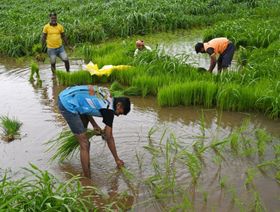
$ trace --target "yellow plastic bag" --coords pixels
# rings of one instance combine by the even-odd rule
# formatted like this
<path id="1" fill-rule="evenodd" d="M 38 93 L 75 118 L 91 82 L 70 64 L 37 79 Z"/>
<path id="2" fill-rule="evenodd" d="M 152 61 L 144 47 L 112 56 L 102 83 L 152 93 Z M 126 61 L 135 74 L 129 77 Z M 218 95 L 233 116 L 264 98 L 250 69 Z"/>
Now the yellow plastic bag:
<path id="1" fill-rule="evenodd" d="M 91 62 L 85 66 L 86 70 L 90 72 L 91 75 L 104 76 L 102 75 L 109 76 L 111 74 L 113 70 L 115 70 L 120 71 L 129 69 L 132 66 L 126 65 L 119 65 L 115 66 L 111 65 L 106 65 L 99 69 L 97 64 L 95 64 L 92 62 Z"/>

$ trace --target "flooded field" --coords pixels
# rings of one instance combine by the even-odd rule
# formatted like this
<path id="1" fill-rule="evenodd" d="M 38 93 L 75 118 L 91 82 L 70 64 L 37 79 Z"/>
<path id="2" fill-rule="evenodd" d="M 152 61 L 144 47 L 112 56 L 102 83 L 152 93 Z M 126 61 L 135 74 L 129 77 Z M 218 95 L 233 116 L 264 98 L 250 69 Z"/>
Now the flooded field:
<path id="1" fill-rule="evenodd" d="M 136 179 L 129 179 L 123 174 L 116 170 L 114 161 L 104 141 L 99 137 L 92 138 L 91 144 L 91 161 L 92 183 L 106 193 L 114 194 L 126 191 L 133 197 L 128 204 L 134 204 L 133 209 L 137 211 L 163 211 L 166 205 L 158 203 L 152 196 L 148 187 L 140 183 L 139 179 L 145 179 L 153 175 L 154 171 L 151 165 L 153 154 L 145 148 L 152 142 L 156 145 L 173 135 L 182 148 L 190 147 L 201 135 L 201 124 L 202 110 L 204 115 L 204 135 L 208 143 L 212 139 L 222 138 L 231 133 L 233 129 L 240 126 L 244 120 L 249 118 L 249 129 L 264 128 L 276 138 L 280 136 L 280 122 L 271 120 L 262 115 L 256 114 L 225 112 L 219 112 L 214 109 L 203 110 L 198 107 L 185 107 L 163 108 L 158 107 L 156 99 L 151 97 L 146 98 L 132 97 L 133 110 L 126 116 L 116 117 L 114 124 L 114 134 L 119 155 L 125 162 L 126 168 L 134 175 Z M 65 172 L 80 174 L 82 170 L 78 156 L 61 164 L 57 162 L 48 162 L 53 152 L 46 152 L 47 147 L 44 143 L 56 136 L 67 126 L 57 108 L 57 96 L 63 88 L 57 85 L 56 79 L 52 75 L 49 65 L 40 65 L 40 70 L 42 85 L 28 82 L 30 68 L 22 68 L 9 64 L 2 63 L 0 67 L 0 95 L 2 100 L 0 114 L 18 118 L 23 124 L 21 132 L 22 138 L 9 143 L 0 142 L 0 163 L 1 171 L 8 169 L 15 177 L 20 174 L 22 167 L 27 167 L 29 163 L 36 164 L 39 168 L 49 170 L 62 179 L 66 177 Z M 205 167 L 196 187 L 192 186 L 190 174 L 185 165 L 179 165 L 176 169 L 176 181 L 185 188 L 198 211 L 207 211 L 211 210 L 224 211 L 231 211 L 240 210 L 232 202 L 229 192 L 220 188 L 219 179 L 226 179 L 235 189 L 236 194 L 241 195 L 244 202 L 251 201 L 251 192 L 244 193 L 244 172 L 258 160 L 254 156 L 240 159 L 225 156 L 225 162 L 216 169 L 213 160 L 216 156 L 211 153 L 206 153 L 204 159 Z M 279 198 L 280 192 L 279 185 L 272 179 L 264 174 L 257 174 L 254 180 L 257 189 L 266 208 L 270 211 L 277 211 L 279 207 Z M 79 70 L 83 61 L 74 61 L 71 65 L 72 70 Z M 103 126 L 102 120 L 97 118 L 98 123 Z M 208 202 L 204 201 L 207 192 Z M 63 65 L 61 64 L 57 67 L 63 69 Z"/>

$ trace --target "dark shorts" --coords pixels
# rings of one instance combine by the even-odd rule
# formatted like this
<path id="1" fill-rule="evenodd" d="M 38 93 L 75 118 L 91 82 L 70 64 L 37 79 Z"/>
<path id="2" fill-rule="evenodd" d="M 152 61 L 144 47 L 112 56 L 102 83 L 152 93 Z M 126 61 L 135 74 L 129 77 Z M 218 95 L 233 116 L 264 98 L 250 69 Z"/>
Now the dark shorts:
<path id="1" fill-rule="evenodd" d="M 71 130 L 74 134 L 81 134 L 85 132 L 86 132 L 86 128 L 83 123 L 82 118 L 79 114 L 75 114 L 68 111 L 62 104 L 58 96 L 58 107 L 62 115 L 67 122 Z"/>
<path id="2" fill-rule="evenodd" d="M 230 66 L 231 65 L 231 61 L 232 61 L 235 49 L 234 45 L 233 43 L 229 43 L 227 48 L 226 49 L 220 56 L 218 59 L 218 68 L 226 68 Z"/>
<path id="3" fill-rule="evenodd" d="M 48 56 L 49 54 L 51 64 L 55 64 L 56 62 L 56 58 L 57 56 L 60 57 L 61 60 L 66 61 L 68 60 L 68 58 L 65 50 L 63 44 L 61 47 L 57 48 L 48 48 L 47 50 Z"/>

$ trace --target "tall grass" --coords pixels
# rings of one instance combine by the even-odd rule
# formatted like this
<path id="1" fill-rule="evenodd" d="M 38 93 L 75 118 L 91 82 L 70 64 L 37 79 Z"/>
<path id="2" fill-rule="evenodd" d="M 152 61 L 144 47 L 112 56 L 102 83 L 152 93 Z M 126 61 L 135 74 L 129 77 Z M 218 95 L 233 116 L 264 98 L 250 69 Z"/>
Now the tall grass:
<path id="1" fill-rule="evenodd" d="M 70 86 L 77 85 L 84 85 L 91 84 L 93 81 L 92 77 L 88 71 L 80 71 L 70 72 L 56 71 L 56 74 L 58 81 L 60 85 Z"/>
<path id="2" fill-rule="evenodd" d="M 248 11 L 248 5 L 238 1 L 229 1 L 221 3 L 210 0 L 199 2 L 192 0 L 178 2 L 174 1 L 170 2 L 165 0 L 155 1 L 141 0 L 136 2 L 118 1 L 114 0 L 109 2 L 96 1 L 94 2 L 87 0 L 82 3 L 73 1 L 68 2 L 55 0 L 50 6 L 47 2 L 41 2 L 34 6 L 32 2 L 28 2 L 24 5 L 14 0 L 11 1 L 5 0 L 1 2 L 3 7 L 0 12 L 1 31 L 0 36 L 0 53 L 13 56 L 31 55 L 33 46 L 39 43 L 43 25 L 48 22 L 48 15 L 50 11 L 56 11 L 58 14 L 58 21 L 64 25 L 69 40 L 72 44 L 101 42 L 109 38 L 116 37 L 125 37 L 137 34 L 143 34 L 180 29 L 188 29 L 201 26 L 207 26 L 225 18 L 229 19 L 233 19 L 237 17 L 246 17 L 261 8 L 268 10 L 273 10 L 277 4 L 269 3 L 263 4 L 256 7 L 250 7 Z M 29 26 L 29 30 L 26 30 L 26 26 Z M 22 14 L 19 19 L 18 13 Z"/>
<path id="3" fill-rule="evenodd" d="M 86 211 L 97 210 L 93 203 L 89 201 L 90 197 L 83 196 L 85 191 L 85 190 L 81 185 L 79 180 L 80 178 L 76 176 L 71 177 L 70 179 L 63 182 L 59 181 L 51 174 L 47 171 L 40 170 L 39 168 L 32 164 L 30 168 L 25 168 L 26 172 L 29 177 L 24 177 L 18 180 L 8 180 L 8 176 L 5 175 L 0 184 L 0 211 L 48 211 Z"/>
<path id="4" fill-rule="evenodd" d="M 1 116 L 0 119 L 0 126 L 2 131 L 2 135 L 3 139 L 9 142 L 20 136 L 20 129 L 22 125 L 22 123 L 18 120 L 15 118 L 10 118 L 7 116 Z"/>

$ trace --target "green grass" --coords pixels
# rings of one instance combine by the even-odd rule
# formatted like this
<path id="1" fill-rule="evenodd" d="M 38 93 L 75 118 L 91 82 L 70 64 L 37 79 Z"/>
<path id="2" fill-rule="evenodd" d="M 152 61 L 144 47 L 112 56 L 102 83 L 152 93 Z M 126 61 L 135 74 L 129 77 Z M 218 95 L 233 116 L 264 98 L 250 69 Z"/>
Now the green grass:
<path id="1" fill-rule="evenodd" d="M 39 68 L 37 63 L 33 62 L 31 64 L 31 71 L 29 79 L 29 81 L 34 81 L 34 74 L 36 74 L 36 77 L 38 81 L 42 80 L 40 78 Z"/>
<path id="2" fill-rule="evenodd" d="M 20 135 L 20 129 L 22 125 L 22 123 L 20 121 L 15 118 L 10 118 L 7 116 L 1 116 L 0 119 L 0 126 L 2 131 L 2 135 L 3 139 L 9 142 L 19 137 Z"/>
<path id="3" fill-rule="evenodd" d="M 47 171 L 40 170 L 39 168 L 32 164 L 31 163 L 30 168 L 25 168 L 27 177 L 25 177 L 15 180 L 8 179 L 8 175 L 5 175 L 0 183 L 0 211 L 45 211 L 89 211 L 96 210 L 96 207 L 93 202 L 90 202 L 90 196 L 84 196 L 86 189 L 80 184 L 80 177 L 76 176 L 72 176 L 69 180 L 64 181 L 60 181 Z M 94 188 L 89 189 L 94 191 Z"/>
<path id="4" fill-rule="evenodd" d="M 259 12 L 272 11 L 272 14 L 276 13 L 275 4 L 262 1 L 254 7 L 239 1 L 227 1 L 222 3 L 218 1 L 206 0 L 202 2 L 198 2 L 194 0 L 184 1 L 169 1 L 165 0 L 155 1 L 142 0 L 133 2 L 127 1 L 119 1 L 115 0 L 108 2 L 98 0 L 94 2 L 87 0 L 82 3 L 75 1 L 62 1 L 54 0 L 51 5 L 47 2 L 39 2 L 35 5 L 31 2 L 25 2 L 24 6 L 22 2 L 5 0 L 1 2 L 0 19 L 0 27 L 1 31 L 0 36 L 0 54 L 3 54 L 15 57 L 25 55 L 31 55 L 33 50 L 40 41 L 43 25 L 49 22 L 48 15 L 52 10 L 58 12 L 58 21 L 63 24 L 70 43 L 74 44 L 95 43 L 103 41 L 110 38 L 152 33 L 156 32 L 171 31 L 178 29 L 187 29 L 209 25 L 225 19 L 233 19 L 250 15 L 254 16 Z M 27 25 L 29 30 L 25 29 Z"/>
<path id="5" fill-rule="evenodd" d="M 57 78 L 60 85 L 68 86 L 79 85 L 85 85 L 92 84 L 93 80 L 93 79 L 89 72 L 87 71 L 81 71 L 69 72 L 61 71 L 57 70 L 56 73 Z"/>

